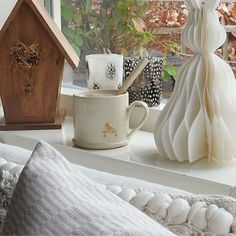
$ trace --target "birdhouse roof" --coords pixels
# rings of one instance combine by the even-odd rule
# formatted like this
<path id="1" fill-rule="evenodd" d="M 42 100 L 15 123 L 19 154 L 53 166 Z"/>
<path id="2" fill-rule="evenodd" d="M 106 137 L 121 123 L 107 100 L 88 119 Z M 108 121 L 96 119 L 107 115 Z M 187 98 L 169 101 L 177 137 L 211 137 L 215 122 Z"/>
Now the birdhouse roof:
<path id="1" fill-rule="evenodd" d="M 58 49 L 63 55 L 73 69 L 77 68 L 79 63 L 79 59 L 76 53 L 67 40 L 54 21 L 42 4 L 37 0 L 18 0 L 15 6 L 4 25 L 3 26 L 1 31 L 0 32 L 0 41 L 3 36 L 12 22 L 14 21 L 14 19 L 23 3 L 24 3 L 28 4 L 34 13 L 45 29 L 50 36 L 53 41 L 56 45 Z"/>

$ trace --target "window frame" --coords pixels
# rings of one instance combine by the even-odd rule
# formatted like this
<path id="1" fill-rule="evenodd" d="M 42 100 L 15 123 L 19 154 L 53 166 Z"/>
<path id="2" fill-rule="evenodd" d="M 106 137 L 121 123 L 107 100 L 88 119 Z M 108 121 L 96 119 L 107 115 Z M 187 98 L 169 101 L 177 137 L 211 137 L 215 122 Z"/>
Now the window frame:
<path id="1" fill-rule="evenodd" d="M 67 110 L 67 114 L 73 116 L 73 94 L 75 94 L 85 89 L 80 87 L 71 85 L 69 89 L 68 86 L 63 86 L 62 85 L 60 106 L 66 109 Z M 163 108 L 164 108 L 166 101 L 162 101 L 159 107 L 149 108 L 150 112 L 149 118 L 148 119 L 142 128 L 142 130 L 153 132 L 155 127 L 156 120 Z M 53 17 L 55 21 L 61 30 L 61 17 L 60 4 L 60 0 L 44 0 L 44 3 L 47 8 Z M 131 127 L 134 127 L 139 121 L 139 117 L 142 117 L 142 111 L 141 109 L 137 107 L 131 116 Z M 236 2 L 236 0 L 222 0 L 219 2 L 227 2 L 229 3 Z M 229 27 L 226 26 L 226 31 L 230 31 Z M 231 26 L 232 28 L 236 30 L 236 26 Z M 160 0 L 163 1 L 171 1 L 169 0 Z M 175 1 L 180 1 L 178 0 L 172 0 Z"/>
<path id="2" fill-rule="evenodd" d="M 60 1 L 62 0 L 44 0 L 44 5 L 47 9 L 53 18 L 59 28 L 61 29 L 61 12 Z"/>

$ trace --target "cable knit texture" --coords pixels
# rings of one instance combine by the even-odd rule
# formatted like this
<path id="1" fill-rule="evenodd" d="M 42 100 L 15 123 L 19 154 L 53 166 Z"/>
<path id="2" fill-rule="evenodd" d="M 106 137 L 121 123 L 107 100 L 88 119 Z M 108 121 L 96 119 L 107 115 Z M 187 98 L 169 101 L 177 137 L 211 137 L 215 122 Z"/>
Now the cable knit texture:
<path id="1" fill-rule="evenodd" d="M 2 158 L 0 158 L 0 231 L 1 233 L 2 226 L 6 216 L 7 210 L 8 207 L 11 199 L 12 193 L 17 182 L 20 174 L 23 168 L 23 165 L 15 164 L 17 163 L 10 162 Z M 7 153 L 8 153 L 9 149 L 12 154 L 16 154 L 16 152 L 12 151 L 12 146 L 8 145 L 5 145 L 0 143 L 1 154 L 9 156 Z M 21 151 L 19 147 L 18 154 L 22 155 L 21 154 Z"/>
<path id="2" fill-rule="evenodd" d="M 160 223 L 177 235 L 223 235 L 236 235 L 236 225 L 235 221 L 236 211 L 236 201 L 234 198 L 217 195 L 213 196 L 189 194 L 172 194 L 145 191 L 125 188 L 115 185 L 108 185 L 107 189 L 144 212 L 153 219 Z"/>
<path id="3" fill-rule="evenodd" d="M 40 142 L 37 145 L 30 159 L 24 168 L 16 185 L 3 227 L 2 234 L 5 235 L 100 235 L 153 235 L 168 236 L 173 234 L 165 228 L 107 190 L 102 186 L 92 181 L 82 174 L 74 169 L 72 165 L 58 152 L 46 143 Z"/>
<path id="4" fill-rule="evenodd" d="M 98 180 L 103 183 L 103 187 L 145 213 L 150 217 L 163 225 L 174 233 L 178 235 L 235 235 L 236 229 L 235 217 L 236 215 L 236 200 L 230 197 L 213 195 L 198 195 L 194 194 L 169 191 L 165 188 L 155 191 L 151 190 L 149 191 L 134 187 L 126 187 L 117 185 L 107 184 L 101 180 Z M 17 165 L 0 158 L 0 169 L 1 173 L 0 178 L 0 192 L 1 196 L 0 215 L 0 223 L 4 221 L 7 206 L 8 206 L 12 191 L 23 168 L 23 165 Z M 89 173 L 92 177 L 92 169 Z M 97 172 L 95 176 L 99 176 Z M 78 173 L 78 167 L 76 171 Z"/>

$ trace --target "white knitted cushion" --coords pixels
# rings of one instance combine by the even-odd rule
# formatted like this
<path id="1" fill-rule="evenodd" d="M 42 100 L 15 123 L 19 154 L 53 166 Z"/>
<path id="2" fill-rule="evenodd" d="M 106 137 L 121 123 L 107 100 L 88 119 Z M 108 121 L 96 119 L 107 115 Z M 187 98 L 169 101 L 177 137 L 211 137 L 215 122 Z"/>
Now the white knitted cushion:
<path id="1" fill-rule="evenodd" d="M 173 232 L 179 235 L 228 235 L 229 232 L 236 234 L 236 225 L 235 221 L 236 213 L 236 199 L 227 196 L 191 194 L 186 192 L 147 182 L 122 176 L 118 176 L 107 173 L 85 168 L 77 165 L 73 165 L 78 172 L 82 172 L 84 175 L 88 176 L 96 182 L 103 184 L 105 188 L 131 204 L 140 210 L 144 212 L 149 216 L 160 223 Z M 15 185 L 23 166 L 4 160 L 0 158 L 0 226 L 5 218 L 6 210 L 10 200 L 12 191 Z M 8 144 L 6 148 L 4 145 L 5 156 L 10 158 L 10 160 L 17 159 L 21 164 L 21 157 L 19 157 L 17 152 L 11 152 L 16 148 Z M 26 150 L 19 150 L 21 155 Z"/>
<path id="2" fill-rule="evenodd" d="M 4 224 L 2 234 L 10 235 L 17 234 L 30 235 L 34 234 L 41 235 L 148 235 L 160 235 L 166 236 L 174 234 L 169 231 L 132 206 L 105 189 L 104 187 L 95 183 L 74 169 L 72 165 L 60 154 L 48 145 L 40 141 L 36 147 L 29 161 L 24 168 L 14 191 Z"/>

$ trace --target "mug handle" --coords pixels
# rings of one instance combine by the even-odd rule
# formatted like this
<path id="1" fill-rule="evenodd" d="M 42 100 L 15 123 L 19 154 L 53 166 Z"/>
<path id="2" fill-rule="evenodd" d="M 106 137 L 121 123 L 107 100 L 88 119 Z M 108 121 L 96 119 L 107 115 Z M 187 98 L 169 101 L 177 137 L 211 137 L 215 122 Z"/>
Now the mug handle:
<path id="1" fill-rule="evenodd" d="M 128 108 L 128 120 L 130 119 L 130 115 L 135 106 L 140 107 L 145 110 L 145 112 L 144 116 L 136 128 L 132 129 L 128 134 L 127 136 L 129 140 L 131 136 L 137 131 L 141 128 L 147 119 L 149 114 L 149 109 L 146 103 L 141 101 L 134 101 L 133 104 L 132 102 Z"/>

